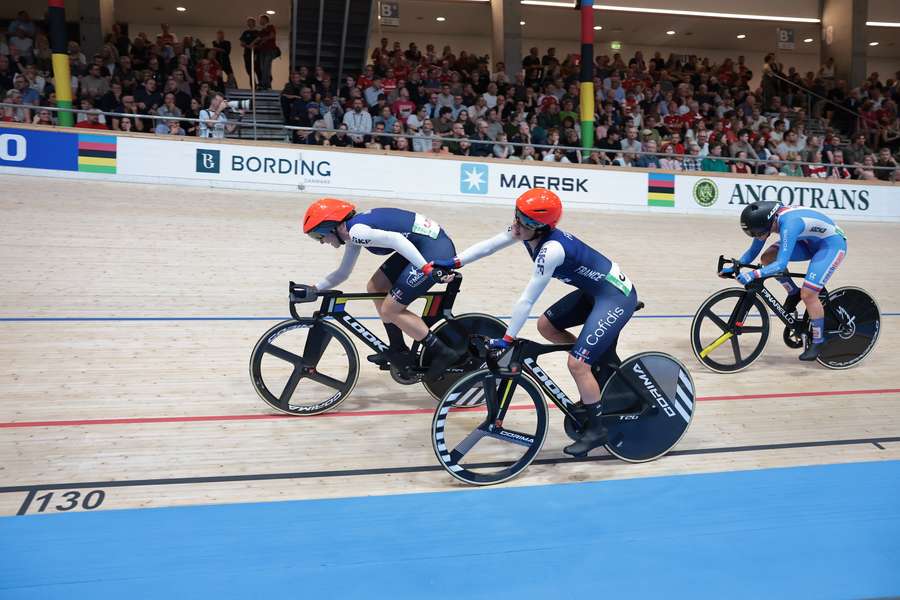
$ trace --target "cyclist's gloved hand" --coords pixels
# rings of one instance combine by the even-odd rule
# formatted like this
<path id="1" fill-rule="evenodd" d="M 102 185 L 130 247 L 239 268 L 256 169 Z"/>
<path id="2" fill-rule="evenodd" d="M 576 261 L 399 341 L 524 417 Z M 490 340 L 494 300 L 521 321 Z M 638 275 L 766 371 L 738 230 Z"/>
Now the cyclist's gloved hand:
<path id="1" fill-rule="evenodd" d="M 734 275 L 734 267 L 725 267 L 717 274 L 721 278 L 732 278 Z"/>
<path id="2" fill-rule="evenodd" d="M 437 265 L 433 262 L 429 262 L 422 267 L 421 271 L 428 277 L 439 283 L 446 283 L 452 279 L 452 274 L 448 272 L 448 270 Z"/>
<path id="3" fill-rule="evenodd" d="M 511 337 L 506 335 L 502 338 L 489 339 L 488 348 L 492 350 L 502 350 L 508 348 L 515 339 Z"/>
<path id="4" fill-rule="evenodd" d="M 431 264 L 435 267 L 439 267 L 445 269 L 454 269 L 462 267 L 458 257 L 454 257 L 449 259 L 439 259 L 433 260 Z"/>
<path id="5" fill-rule="evenodd" d="M 745 286 L 746 286 L 756 279 L 758 278 L 758 272 L 755 270 L 740 273 L 737 277 L 738 282 Z"/>

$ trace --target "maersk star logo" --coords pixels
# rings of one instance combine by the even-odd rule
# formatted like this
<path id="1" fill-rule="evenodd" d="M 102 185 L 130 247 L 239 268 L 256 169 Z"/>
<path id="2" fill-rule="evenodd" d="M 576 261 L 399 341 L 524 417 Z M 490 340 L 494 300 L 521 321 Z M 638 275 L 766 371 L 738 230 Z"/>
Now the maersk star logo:
<path id="1" fill-rule="evenodd" d="M 462 164 L 460 174 L 460 192 L 464 194 L 486 194 L 488 191 L 488 165 L 482 164 Z"/>

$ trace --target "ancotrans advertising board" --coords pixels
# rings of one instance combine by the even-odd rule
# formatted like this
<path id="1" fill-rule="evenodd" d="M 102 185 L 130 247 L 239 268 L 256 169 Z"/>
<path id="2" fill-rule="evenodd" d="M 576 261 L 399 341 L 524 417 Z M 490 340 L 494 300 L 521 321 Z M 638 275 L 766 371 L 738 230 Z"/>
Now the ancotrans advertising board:
<path id="1" fill-rule="evenodd" d="M 864 185 L 859 182 L 839 183 L 813 179 L 716 176 L 528 162 L 464 159 L 408 154 L 331 150 L 315 146 L 220 143 L 210 140 L 96 133 L 84 134 L 72 129 L 57 130 L 10 127 L 0 129 L 0 172 L 163 184 L 195 185 L 236 189 L 301 191 L 313 194 L 472 203 L 509 203 L 525 189 L 542 186 L 559 192 L 566 204 L 588 208 L 665 213 L 731 214 L 739 212 L 746 204 L 758 200 L 778 200 L 786 205 L 814 208 L 839 219 L 900 221 L 900 185 Z"/>

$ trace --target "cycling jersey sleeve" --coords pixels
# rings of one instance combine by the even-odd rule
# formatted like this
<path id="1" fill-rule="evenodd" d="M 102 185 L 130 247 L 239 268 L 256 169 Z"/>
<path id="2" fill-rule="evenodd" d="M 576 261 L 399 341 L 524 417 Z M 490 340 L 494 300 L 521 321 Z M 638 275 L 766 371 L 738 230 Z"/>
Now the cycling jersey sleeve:
<path id="1" fill-rule="evenodd" d="M 782 222 L 779 232 L 780 236 L 779 249 L 776 260 L 760 270 L 759 277 L 766 277 L 777 274 L 786 270 L 791 256 L 799 237 L 803 232 L 804 228 L 804 224 L 802 220 L 798 219 L 793 219 Z"/>
<path id="2" fill-rule="evenodd" d="M 361 251 L 359 246 L 351 244 L 346 244 L 344 255 L 338 269 L 324 277 L 316 286 L 317 290 L 325 290 L 330 289 L 346 280 L 352 271 Z"/>
<path id="3" fill-rule="evenodd" d="M 742 263 L 749 263 L 754 260 L 755 260 L 758 255 L 764 244 L 763 240 L 756 239 L 754 238 L 749 249 L 740 257 L 739 261 Z"/>
<path id="4" fill-rule="evenodd" d="M 509 230 L 486 240 L 476 243 L 465 250 L 457 256 L 460 266 L 468 264 L 479 260 L 515 243 L 510 230 Z"/>
<path id="5" fill-rule="evenodd" d="M 403 235 L 399 233 L 374 228 L 362 223 L 357 223 L 350 228 L 349 232 L 352 244 L 359 246 L 369 246 L 394 249 L 416 268 L 420 270 L 427 262 L 415 245 Z"/>
<path id="6" fill-rule="evenodd" d="M 506 335 L 515 338 L 526 321 L 535 302 L 549 283 L 556 268 L 562 264 L 565 258 L 565 252 L 561 244 L 555 241 L 550 241 L 543 246 L 535 261 L 532 277 L 528 285 L 513 308 Z"/>

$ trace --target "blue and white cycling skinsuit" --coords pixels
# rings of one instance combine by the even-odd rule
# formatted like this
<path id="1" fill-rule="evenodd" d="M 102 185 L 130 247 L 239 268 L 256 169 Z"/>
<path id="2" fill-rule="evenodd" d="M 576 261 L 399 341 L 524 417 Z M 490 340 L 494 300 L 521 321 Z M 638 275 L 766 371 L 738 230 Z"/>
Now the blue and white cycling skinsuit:
<path id="1" fill-rule="evenodd" d="M 328 275 L 315 286 L 320 290 L 330 289 L 344 281 L 352 271 L 362 247 L 377 255 L 392 254 L 379 268 L 392 283 L 391 296 L 400 304 L 407 305 L 430 289 L 436 282 L 421 271 L 425 264 L 433 260 L 453 258 L 455 251 L 453 242 L 436 222 L 418 213 L 394 208 L 378 208 L 355 215 L 346 222 L 350 238 L 338 269 Z"/>
<path id="2" fill-rule="evenodd" d="M 543 237 L 533 250 L 528 242 L 523 243 L 534 263 L 531 280 L 514 307 L 506 334 L 514 338 L 526 321 L 534 304 L 551 279 L 555 278 L 577 288 L 546 310 L 545 315 L 557 329 L 564 330 L 577 325 L 585 324 L 571 353 L 575 358 L 589 364 L 597 364 L 609 350 L 614 351 L 619 333 L 631 317 L 637 304 L 637 294 L 631 281 L 622 273 L 617 264 L 570 234 L 556 228 Z M 464 265 L 489 255 L 517 242 L 508 231 L 474 245 L 458 255 L 459 264 Z"/>
<path id="3" fill-rule="evenodd" d="M 845 233 L 827 216 L 813 209 L 784 207 L 777 212 L 777 223 L 780 240 L 772 246 L 778 249 L 777 257 L 775 261 L 753 272 L 756 278 L 774 275 L 786 270 L 789 261 L 810 261 L 803 287 L 816 292 L 821 291 L 846 256 L 847 246 Z M 750 247 L 740 258 L 741 263 L 751 263 L 758 255 L 764 244 L 762 240 L 754 239 Z"/>

